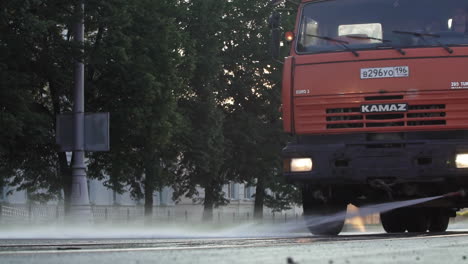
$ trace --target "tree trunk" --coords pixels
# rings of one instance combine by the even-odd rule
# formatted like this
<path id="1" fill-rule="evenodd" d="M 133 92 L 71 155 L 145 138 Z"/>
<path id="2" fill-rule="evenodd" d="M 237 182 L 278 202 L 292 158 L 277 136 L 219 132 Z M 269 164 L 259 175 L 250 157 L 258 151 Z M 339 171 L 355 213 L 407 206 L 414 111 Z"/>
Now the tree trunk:
<path id="1" fill-rule="evenodd" d="M 154 203 L 153 196 L 155 190 L 154 181 L 154 169 L 152 164 L 148 164 L 146 167 L 145 172 L 145 181 L 144 186 L 145 194 L 144 192 L 145 202 L 144 208 L 145 210 L 145 217 L 149 219 L 148 220 L 152 218 L 153 212 L 153 207 Z"/>
<path id="2" fill-rule="evenodd" d="M 154 201 L 153 199 L 154 187 L 150 185 L 152 184 L 146 184 L 145 182 L 145 195 L 144 193 L 145 199 L 145 207 L 144 205 L 145 213 L 145 217 L 150 218 L 152 217 L 153 213 L 153 209 Z"/>
<path id="3" fill-rule="evenodd" d="M 264 180 L 263 176 L 257 178 L 256 191 L 255 195 L 254 210 L 254 215 L 255 219 L 263 219 L 263 210 L 265 193 Z"/>
<path id="4" fill-rule="evenodd" d="M 213 219 L 214 196 L 214 191 L 213 184 L 209 184 L 209 185 L 205 187 L 204 209 L 203 214 L 203 221 L 212 221 Z"/>
<path id="5" fill-rule="evenodd" d="M 59 157 L 59 169 L 62 181 L 63 190 L 64 194 L 64 211 L 65 215 L 68 215 L 70 211 L 71 200 L 72 180 L 72 171 L 69 165 L 68 164 L 66 154 L 65 152 L 60 152 L 58 153 Z"/>

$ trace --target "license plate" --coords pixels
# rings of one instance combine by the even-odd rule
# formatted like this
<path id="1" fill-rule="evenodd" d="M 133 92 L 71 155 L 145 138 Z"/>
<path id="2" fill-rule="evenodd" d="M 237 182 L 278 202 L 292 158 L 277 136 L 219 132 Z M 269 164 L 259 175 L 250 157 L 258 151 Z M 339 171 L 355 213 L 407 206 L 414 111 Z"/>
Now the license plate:
<path id="1" fill-rule="evenodd" d="M 365 68 L 361 69 L 361 79 L 366 79 L 385 78 L 396 78 L 409 77 L 409 67 L 407 66 L 397 66 L 395 67 L 371 68 Z"/>

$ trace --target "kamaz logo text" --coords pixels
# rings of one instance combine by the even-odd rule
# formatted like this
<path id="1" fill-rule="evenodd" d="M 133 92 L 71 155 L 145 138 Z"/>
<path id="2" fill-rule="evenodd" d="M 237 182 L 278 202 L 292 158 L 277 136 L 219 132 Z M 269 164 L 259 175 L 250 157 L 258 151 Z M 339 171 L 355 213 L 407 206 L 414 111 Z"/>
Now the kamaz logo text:
<path id="1" fill-rule="evenodd" d="M 389 112 L 407 112 L 408 110 L 408 104 L 371 104 L 369 105 L 361 105 L 361 112 L 364 113 L 370 113 Z"/>

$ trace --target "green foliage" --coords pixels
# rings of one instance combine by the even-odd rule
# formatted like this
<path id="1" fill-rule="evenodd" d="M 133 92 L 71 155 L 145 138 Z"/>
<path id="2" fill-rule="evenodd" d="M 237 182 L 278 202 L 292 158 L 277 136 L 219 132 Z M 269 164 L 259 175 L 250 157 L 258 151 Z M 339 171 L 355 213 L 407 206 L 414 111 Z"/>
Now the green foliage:
<path id="1" fill-rule="evenodd" d="M 170 171 L 178 156 L 177 147 L 172 138 L 183 126 L 182 118 L 177 109 L 176 99 L 185 92 L 186 74 L 178 74 L 186 60 L 182 54 L 183 44 L 186 40 L 184 33 L 177 29 L 179 23 L 176 18 L 179 11 L 175 1 L 142 1 L 121 1 L 104 4 L 100 1 L 95 1 L 96 8 L 103 11 L 92 17 L 90 23 L 96 27 L 87 47 L 93 55 L 90 59 L 87 75 L 91 88 L 88 93 L 89 103 L 94 111 L 111 111 L 111 153 L 93 153 L 90 171 L 94 177 L 103 177 L 104 172 L 110 175 L 109 186 L 118 191 L 122 191 L 125 186 L 130 186 L 133 196 L 141 199 L 145 193 L 144 187 L 149 187 L 153 190 L 169 184 Z"/>
<path id="2" fill-rule="evenodd" d="M 282 131 L 282 125 L 279 111 L 281 104 L 280 83 L 281 71 L 280 64 L 273 60 L 268 53 L 268 45 L 270 37 L 270 30 L 266 23 L 272 11 L 267 0 L 261 1 L 240 1 L 229 2 L 229 12 L 226 17 L 231 30 L 226 32 L 225 41 L 225 48 L 222 55 L 226 73 L 223 77 L 226 84 L 224 92 L 228 99 L 224 109 L 226 115 L 225 130 L 226 141 L 230 151 L 226 157 L 225 166 L 230 178 L 253 185 L 262 181 L 264 190 L 268 189 L 274 192 L 274 197 L 267 194 L 265 204 L 269 207 L 279 210 L 287 209 L 290 204 L 296 202 L 297 191 L 289 185 L 284 182 L 281 173 L 282 162 L 280 153 L 288 138 Z M 283 20 L 287 20 L 292 17 L 283 14 Z M 258 200 L 264 196 L 256 196 Z"/>
<path id="3" fill-rule="evenodd" d="M 77 18 L 73 7 L 76 1 L 62 0 L 41 1 L 31 0 L 5 0 L 0 3 L 0 132 L 0 177 L 31 192 L 31 196 L 43 200 L 59 194 L 70 184 L 68 170 L 64 154 L 57 152 L 54 135 L 56 114 L 70 111 L 72 102 L 73 59 L 81 59 L 85 62 L 86 112 L 111 112 L 111 151 L 106 153 L 89 153 L 89 176 L 106 180 L 108 187 L 119 192 L 129 189 L 135 198 L 145 197 L 147 203 L 152 203 L 152 195 L 155 190 L 168 185 L 174 186 L 176 197 L 197 195 L 197 185 L 205 189 L 205 209 L 226 203 L 221 187 L 229 181 L 244 182 L 251 185 L 261 182 L 263 190 L 269 189 L 275 192 L 273 196 L 266 195 L 265 205 L 282 210 L 296 200 L 296 190 L 282 181 L 280 152 L 288 138 L 281 132 L 280 104 L 280 66 L 267 54 L 270 35 L 267 20 L 272 11 L 267 0 L 205 1 L 153 0 L 87 0 L 85 11 L 86 37 L 84 58 L 80 58 L 79 47 L 72 41 L 73 25 Z M 292 25 L 290 16 L 283 14 L 283 20 Z"/>
<path id="4" fill-rule="evenodd" d="M 63 33 L 71 19 L 70 10 L 70 1 L 3 1 L 0 5 L 0 57 L 1 64 L 0 69 L 0 126 L 2 130 L 0 134 L 0 175 L 11 184 L 27 190 L 32 193 L 37 190 L 43 189 L 47 191 L 49 198 L 60 194 L 61 186 L 57 169 L 57 155 L 54 142 L 54 126 L 55 114 L 61 111 L 68 104 L 62 103 L 54 105 L 67 90 L 71 75 L 69 64 L 72 49 L 66 37 Z"/>
<path id="5" fill-rule="evenodd" d="M 180 98 L 179 104 L 189 126 L 180 137 L 185 147 L 181 154 L 182 159 L 181 170 L 173 184 L 176 198 L 185 195 L 190 198 L 197 194 L 196 186 L 201 186 L 205 191 L 204 205 L 209 217 L 212 207 L 225 203 L 222 187 L 227 181 L 220 169 L 223 163 L 224 142 L 223 127 L 223 114 L 219 106 L 219 101 L 224 99 L 219 93 L 220 82 L 218 77 L 223 74 L 221 60 L 219 56 L 222 48 L 221 32 L 227 29 L 222 18 L 224 13 L 224 1 L 207 0 L 205 1 L 191 1 L 188 5 L 188 14 L 185 21 L 191 44 L 185 48 L 187 56 L 192 57 L 194 65 L 193 74 L 188 83 L 191 89 L 192 93 Z"/>

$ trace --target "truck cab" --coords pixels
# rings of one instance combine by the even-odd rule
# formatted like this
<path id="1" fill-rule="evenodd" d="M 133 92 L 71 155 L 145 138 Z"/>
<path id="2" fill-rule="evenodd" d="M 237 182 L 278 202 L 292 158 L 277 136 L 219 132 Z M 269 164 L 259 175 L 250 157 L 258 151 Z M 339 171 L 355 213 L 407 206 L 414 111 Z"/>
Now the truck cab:
<path id="1" fill-rule="evenodd" d="M 361 205 L 418 198 L 439 195 L 468 187 L 468 0 L 303 0 L 299 5 L 295 29 L 289 36 L 289 55 L 284 59 L 282 86 L 282 108 L 284 131 L 295 137 L 283 150 L 284 175 L 289 182 L 299 184 L 302 189 L 305 216 L 326 216 L 345 210 L 348 204 Z M 468 199 L 458 198 L 441 200 L 415 208 L 404 208 L 381 213 L 383 228 L 388 232 L 445 232 L 450 217 L 455 215 L 455 211 L 468 205 Z M 321 225 L 308 225 L 312 233 L 332 235 L 340 232 L 343 226 L 344 219 Z"/>

